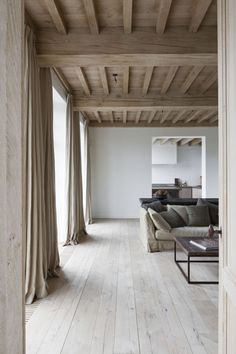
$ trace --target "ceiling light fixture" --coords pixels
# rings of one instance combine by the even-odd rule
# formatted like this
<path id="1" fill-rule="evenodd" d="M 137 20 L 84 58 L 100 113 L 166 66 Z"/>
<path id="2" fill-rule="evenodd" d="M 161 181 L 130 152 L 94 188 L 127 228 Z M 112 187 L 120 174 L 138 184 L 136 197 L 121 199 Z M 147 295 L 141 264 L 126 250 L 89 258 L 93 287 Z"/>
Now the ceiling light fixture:
<path id="1" fill-rule="evenodd" d="M 117 73 L 114 73 L 112 74 L 114 79 L 115 83 L 117 83 L 117 79 L 118 75 Z"/>

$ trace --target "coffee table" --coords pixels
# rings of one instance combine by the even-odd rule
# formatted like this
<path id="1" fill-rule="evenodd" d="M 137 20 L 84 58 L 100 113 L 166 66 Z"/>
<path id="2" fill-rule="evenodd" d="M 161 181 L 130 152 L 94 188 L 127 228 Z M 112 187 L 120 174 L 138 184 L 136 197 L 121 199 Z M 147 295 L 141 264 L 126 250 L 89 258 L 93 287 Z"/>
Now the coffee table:
<path id="1" fill-rule="evenodd" d="M 190 240 L 202 240 L 206 237 L 174 237 L 174 259 L 176 264 L 185 278 L 189 284 L 218 284 L 218 281 L 192 281 L 191 278 L 191 266 L 190 268 L 191 263 L 218 263 L 220 260 L 197 259 L 191 259 L 194 258 L 206 258 L 213 257 L 218 258 L 219 254 L 219 250 L 209 250 L 205 251 L 194 245 L 190 243 Z M 187 260 L 177 260 L 177 244 L 183 252 L 187 255 Z M 181 263 L 187 263 L 187 274 L 181 266 Z"/>

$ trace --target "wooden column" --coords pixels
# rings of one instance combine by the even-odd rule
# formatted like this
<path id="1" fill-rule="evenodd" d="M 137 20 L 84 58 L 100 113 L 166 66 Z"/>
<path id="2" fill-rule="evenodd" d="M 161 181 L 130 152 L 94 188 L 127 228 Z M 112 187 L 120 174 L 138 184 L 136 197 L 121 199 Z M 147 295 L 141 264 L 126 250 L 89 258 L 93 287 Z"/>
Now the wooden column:
<path id="1" fill-rule="evenodd" d="M 6 354 L 20 354 L 24 353 L 24 323 L 23 286 L 24 280 L 23 273 L 22 206 L 22 89 L 23 78 L 22 76 L 23 40 L 23 0 L 0 0 L 0 76 L 1 80 L 0 89 L 0 100 L 1 104 L 0 115 L 0 201 L 1 205 L 0 218 L 0 352 Z"/>

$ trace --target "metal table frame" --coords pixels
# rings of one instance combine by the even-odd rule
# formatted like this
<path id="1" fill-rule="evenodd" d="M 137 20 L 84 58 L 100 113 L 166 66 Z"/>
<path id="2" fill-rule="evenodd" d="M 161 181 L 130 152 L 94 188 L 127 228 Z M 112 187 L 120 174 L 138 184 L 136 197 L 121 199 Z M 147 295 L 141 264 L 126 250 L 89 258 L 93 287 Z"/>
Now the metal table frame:
<path id="1" fill-rule="evenodd" d="M 174 243 L 174 259 L 176 264 L 185 278 L 189 284 L 217 284 L 220 282 L 216 281 L 192 281 L 191 278 L 191 266 L 190 268 L 191 263 L 219 263 L 219 260 L 200 260 L 192 259 L 190 258 L 195 258 L 199 257 L 203 259 L 204 255 L 187 255 L 187 260 L 177 260 L 177 253 L 176 240 Z M 180 264 L 183 263 L 187 263 L 187 274 L 184 270 Z M 216 257 L 216 255 L 211 255 L 213 256 L 208 255 L 205 257 Z"/>

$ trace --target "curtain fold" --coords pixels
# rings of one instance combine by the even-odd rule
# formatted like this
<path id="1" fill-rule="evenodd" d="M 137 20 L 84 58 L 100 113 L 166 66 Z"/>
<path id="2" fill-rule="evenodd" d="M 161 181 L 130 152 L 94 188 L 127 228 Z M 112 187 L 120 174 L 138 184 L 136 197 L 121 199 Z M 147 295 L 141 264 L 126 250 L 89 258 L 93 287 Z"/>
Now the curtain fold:
<path id="1" fill-rule="evenodd" d="M 82 168 L 83 190 L 83 202 L 84 212 L 85 224 L 87 225 L 92 223 L 91 201 L 91 170 L 90 155 L 89 136 L 89 132 L 88 121 L 84 118 L 82 114 L 81 115 L 81 119 L 83 130 L 82 132 L 83 136 L 82 143 L 83 141 L 83 146 L 81 150 L 82 152 L 83 170 Z"/>
<path id="2" fill-rule="evenodd" d="M 45 173 L 44 177 L 45 187 L 45 214 L 46 232 L 47 270 L 49 276 L 53 276 L 58 275 L 57 269 L 59 265 L 58 243 L 57 230 L 56 204 L 55 185 L 55 166 L 54 149 L 53 126 L 53 105 L 51 72 L 49 68 L 40 69 L 41 103 L 42 101 L 42 120 L 43 130 L 45 163 L 44 168 Z"/>
<path id="3" fill-rule="evenodd" d="M 82 185 L 81 162 L 80 130 L 80 124 L 79 113 L 73 111 L 73 107 L 72 96 L 68 94 L 67 101 L 67 121 L 66 144 L 67 152 L 66 150 L 67 158 L 66 178 L 67 202 L 67 220 L 66 224 L 67 228 L 67 237 L 65 245 L 72 244 L 78 244 L 82 235 L 86 233 L 85 230 L 85 225 L 83 207 Z"/>
<path id="4" fill-rule="evenodd" d="M 44 87 L 45 82 L 40 83 L 40 72 L 36 59 L 35 42 L 34 35 L 30 28 L 26 25 L 25 30 L 25 66 L 24 70 L 25 74 L 24 81 L 25 105 L 25 130 L 24 132 L 26 153 L 24 158 L 25 176 L 25 195 L 26 199 L 25 208 L 25 222 L 26 226 L 25 245 L 25 295 L 27 304 L 32 303 L 35 298 L 44 298 L 47 294 L 47 285 L 46 280 L 50 269 L 50 273 L 54 271 L 58 265 L 57 242 L 57 234 L 55 220 L 54 216 L 55 200 L 53 181 L 54 171 L 54 160 L 51 133 L 48 129 L 51 129 L 52 119 L 52 105 L 49 86 L 50 84 L 49 73 L 43 75 L 47 76 L 47 86 Z M 42 102 L 41 94 L 45 90 L 48 96 L 46 102 Z"/>

